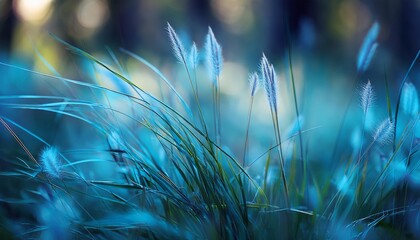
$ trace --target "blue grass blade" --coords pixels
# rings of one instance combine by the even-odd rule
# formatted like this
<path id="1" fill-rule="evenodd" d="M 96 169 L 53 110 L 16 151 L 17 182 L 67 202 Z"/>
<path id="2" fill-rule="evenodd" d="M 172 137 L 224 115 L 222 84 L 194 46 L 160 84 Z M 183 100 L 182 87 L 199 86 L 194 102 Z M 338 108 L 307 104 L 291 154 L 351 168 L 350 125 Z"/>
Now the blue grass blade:
<path id="1" fill-rule="evenodd" d="M 108 162 L 112 162 L 114 161 L 103 159 L 83 159 L 85 160 L 81 160 L 62 165 L 62 167 L 66 167 L 71 166 L 82 164 L 89 163 L 99 163 Z"/>
<path id="2" fill-rule="evenodd" d="M 69 98 L 59 96 L 41 95 L 3 95 L 5 96 L 0 96 L 0 99 L 46 99 L 57 100 L 61 100 L 65 101 Z"/>
<path id="3" fill-rule="evenodd" d="M 388 116 L 391 121 L 393 121 L 392 109 L 391 102 L 389 87 L 388 79 L 385 73 L 385 82 L 386 92 L 387 108 L 388 112 Z"/>
<path id="4" fill-rule="evenodd" d="M 25 107 L 32 108 L 39 107 L 41 108 L 54 107 L 69 106 L 77 106 L 96 107 L 103 107 L 103 105 L 94 103 L 84 102 L 78 102 L 66 101 L 64 102 L 47 103 L 43 104 L 24 104 L 4 103 L 0 103 L 1 106 L 5 106 L 11 108 L 27 108 Z"/>
<path id="5" fill-rule="evenodd" d="M 119 69 L 119 71 L 125 75 L 126 75 L 126 72 L 123 67 L 121 63 L 118 59 L 115 53 L 110 47 L 106 47 L 106 49 L 109 55 L 110 55 L 112 59 Z"/>
<path id="6" fill-rule="evenodd" d="M 411 72 L 411 71 L 417 62 L 417 61 L 420 56 L 420 49 L 419 49 L 409 68 L 406 73 L 402 81 L 400 86 L 398 95 L 397 100 L 396 108 L 394 118 L 394 130 L 395 128 L 393 139 L 394 147 L 394 151 L 396 147 L 397 128 L 398 116 L 401 98 L 403 87 L 408 78 L 408 77 Z"/>

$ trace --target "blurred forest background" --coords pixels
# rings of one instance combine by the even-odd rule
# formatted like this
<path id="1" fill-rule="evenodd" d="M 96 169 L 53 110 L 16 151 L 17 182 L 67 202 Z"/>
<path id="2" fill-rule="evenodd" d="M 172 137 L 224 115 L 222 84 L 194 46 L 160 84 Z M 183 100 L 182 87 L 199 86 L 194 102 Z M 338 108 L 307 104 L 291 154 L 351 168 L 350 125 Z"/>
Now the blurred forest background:
<path id="1" fill-rule="evenodd" d="M 381 24 L 380 44 L 387 47 L 381 51 L 383 58 L 379 67 L 388 68 L 398 64 L 409 64 L 419 47 L 420 39 L 420 0 L 403 0 L 399 1 L 387 0 L 332 0 L 328 1 L 320 0 L 307 1 L 303 0 L 165 0 L 126 0 L 122 1 L 90 0 L 61 1 L 47 0 L 0 0 L 0 41 L 1 59 L 31 59 L 35 45 L 53 63 L 60 59 L 63 49 L 55 44 L 48 35 L 48 31 L 85 50 L 102 52 L 106 46 L 114 48 L 125 48 L 139 53 L 144 56 L 152 56 L 163 61 L 172 56 L 165 31 L 166 22 L 170 22 L 185 38 L 197 41 L 204 38 L 208 26 L 212 27 L 224 48 L 224 56 L 227 61 L 239 62 L 248 66 L 254 66 L 262 52 L 267 52 L 269 56 L 277 60 L 284 55 L 287 38 L 285 26 L 289 25 L 293 38 L 293 45 L 306 54 L 324 53 L 320 57 L 334 61 L 334 67 L 353 66 L 349 62 L 356 58 L 358 49 L 367 30 L 375 20 Z"/>

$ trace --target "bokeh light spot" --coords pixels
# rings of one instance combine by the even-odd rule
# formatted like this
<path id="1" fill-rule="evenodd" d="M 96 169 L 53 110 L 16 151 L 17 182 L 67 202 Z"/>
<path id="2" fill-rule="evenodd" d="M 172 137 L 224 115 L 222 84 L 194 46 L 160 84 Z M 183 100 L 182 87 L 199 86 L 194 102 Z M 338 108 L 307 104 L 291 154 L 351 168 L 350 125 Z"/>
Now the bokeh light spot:
<path id="1" fill-rule="evenodd" d="M 36 25 L 39 25 L 45 22 L 48 18 L 50 14 L 50 11 L 53 0 L 15 0 L 14 3 L 14 7 L 17 14 L 23 21 L 29 22 Z"/>
<path id="2" fill-rule="evenodd" d="M 79 23 L 82 27 L 90 29 L 94 29 L 100 27 L 108 17 L 109 13 L 108 9 L 108 5 L 106 1 L 104 0 L 83 0 L 79 5 L 77 9 L 77 19 Z"/>

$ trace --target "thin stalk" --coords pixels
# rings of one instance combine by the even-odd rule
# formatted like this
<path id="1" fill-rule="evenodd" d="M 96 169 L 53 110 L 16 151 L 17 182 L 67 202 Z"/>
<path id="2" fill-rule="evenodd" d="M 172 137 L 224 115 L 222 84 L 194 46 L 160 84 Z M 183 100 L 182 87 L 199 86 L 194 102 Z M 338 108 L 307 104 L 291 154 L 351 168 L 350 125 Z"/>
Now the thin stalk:
<path id="1" fill-rule="evenodd" d="M 415 134 L 413 134 L 410 146 L 410 150 L 409 151 L 406 165 L 406 169 L 408 169 L 410 165 L 412 157 L 413 151 L 412 153 L 415 138 Z M 408 184 L 408 178 L 404 179 L 403 187 L 404 191 L 404 196 L 403 205 L 405 206 L 407 200 Z M 405 216 L 405 213 L 404 214 Z"/>
<path id="2" fill-rule="evenodd" d="M 220 139 L 220 123 L 221 119 L 220 114 L 220 100 L 219 81 L 219 77 L 216 77 L 215 82 L 214 82 L 212 87 L 213 89 L 213 116 L 214 122 L 213 120 L 214 127 L 215 141 L 218 146 L 221 146 Z"/>
<path id="3" fill-rule="evenodd" d="M 199 93 L 198 90 L 197 75 L 196 70 L 196 66 L 194 66 L 193 71 L 194 75 L 195 91 L 198 97 Z"/>
<path id="4" fill-rule="evenodd" d="M 393 145 L 393 151 L 397 150 L 396 149 L 396 142 L 397 128 L 397 124 L 399 109 L 402 91 L 404 84 L 406 81 L 408 77 L 408 76 L 415 64 L 420 55 L 420 50 L 419 50 L 416 55 L 404 77 L 400 86 L 399 92 L 398 95 L 396 108 L 395 115 L 394 120 L 395 118 L 394 126 Z"/>
<path id="5" fill-rule="evenodd" d="M 246 165 L 246 160 L 248 149 L 249 131 L 251 119 L 252 110 L 253 106 L 254 96 L 251 96 L 250 101 L 250 103 L 248 113 L 248 117 L 246 130 L 245 141 L 244 149 L 243 160 L 243 167 L 247 166 Z"/>
<path id="6" fill-rule="evenodd" d="M 17 135 L 3 119 L 4 118 L 0 117 L 0 121 L 2 124 L 9 132 L 15 139 L 25 152 L 31 160 L 35 162 L 38 166 L 40 165 L 28 149 L 23 142 Z"/>
<path id="7" fill-rule="evenodd" d="M 365 161 L 362 169 L 362 177 L 358 187 L 358 191 L 356 191 L 356 197 L 354 198 L 357 200 L 362 200 L 358 198 L 362 196 L 361 195 L 363 191 L 364 184 L 366 180 L 367 166 L 367 161 Z M 358 175 L 357 177 L 359 177 L 359 172 Z"/>
<path id="8" fill-rule="evenodd" d="M 288 53 L 289 66 L 290 74 L 292 82 L 293 94 L 294 100 L 294 104 L 296 115 L 298 127 L 298 136 L 300 148 L 300 158 L 302 162 L 301 167 L 302 173 L 306 172 L 305 171 L 305 166 L 304 161 L 305 163 L 303 152 L 303 148 L 302 135 L 300 122 L 299 117 L 300 116 L 299 111 L 298 105 L 297 98 L 295 83 L 293 71 L 292 58 L 291 46 L 291 42 L 289 42 L 289 48 L 288 46 L 289 55 Z"/>
<path id="9" fill-rule="evenodd" d="M 359 150 L 358 159 L 356 163 L 356 166 L 358 166 L 362 160 L 362 153 L 364 141 L 365 133 L 365 126 L 366 122 L 367 110 L 365 114 L 364 112 L 362 127 L 362 136 L 360 145 Z M 356 182 L 358 182 L 359 178 L 359 173 L 358 171 L 356 178 Z M 358 191 L 356 194 L 356 198 L 357 200 L 357 195 Z M 371 147 L 373 143 L 371 143 L 370 145 Z"/>
<path id="10" fill-rule="evenodd" d="M 245 223 L 246 227 L 248 228 L 249 221 L 248 212 L 248 208 L 246 198 L 246 194 L 244 184 L 246 179 L 245 176 L 239 176 L 237 180 L 238 180 L 239 186 L 241 190 L 241 194 L 243 203 L 243 216 Z M 247 234 L 249 233 L 245 232 L 246 235 L 249 235 Z M 247 237 L 246 239 L 248 239 Z"/>
<path id="11" fill-rule="evenodd" d="M 390 98 L 389 87 L 387 76 L 385 71 L 385 80 L 386 92 L 387 108 L 390 121 L 393 122 L 392 109 Z"/>
<path id="12" fill-rule="evenodd" d="M 217 83 L 216 92 L 216 101 L 217 119 L 217 143 L 220 147 L 221 145 L 221 117 L 220 100 L 220 86 L 219 75 L 216 79 Z"/>
<path id="13" fill-rule="evenodd" d="M 357 164 L 359 164 L 361 160 L 361 155 L 363 148 L 365 133 L 365 129 L 366 121 L 367 111 L 364 115 L 363 119 L 362 130 L 362 136 L 360 145 L 359 150 L 358 159 Z"/>
<path id="14" fill-rule="evenodd" d="M 265 163 L 264 176 L 263 187 L 263 191 L 266 192 L 267 180 L 268 174 L 268 170 L 271 163 L 271 155 L 269 154 L 267 158 L 266 165 Z"/>
<path id="15" fill-rule="evenodd" d="M 213 122 L 214 132 L 215 142 L 219 145 L 217 141 L 217 91 L 217 87 L 215 83 L 213 83 L 212 87 L 212 91 L 213 109 Z"/>
<path id="16" fill-rule="evenodd" d="M 283 183 L 286 206 L 288 208 L 290 207 L 289 198 L 289 193 L 288 189 L 286 176 L 285 171 L 285 166 L 282 148 L 280 131 L 278 117 L 278 113 L 276 109 L 271 109 L 271 111 L 274 129 L 276 141 L 276 145 L 278 145 L 278 148 L 277 148 L 280 160 L 280 165 L 282 180 Z"/>
<path id="17" fill-rule="evenodd" d="M 243 168 L 244 168 L 246 164 L 246 159 L 248 146 L 248 142 L 249 130 L 251 118 L 252 109 L 254 96 L 251 96 L 249 109 L 248 114 L 248 118 L 246 131 L 245 144 L 244 149 L 243 164 L 242 162 Z M 244 181 L 245 181 L 245 177 L 243 177 L 243 180 L 241 180 L 242 178 L 241 176 L 239 179 L 240 181 L 239 181 L 241 189 L 244 207 L 244 216 L 247 228 L 249 223 L 248 216 L 247 205 L 245 192 L 245 188 L 241 181 Z M 247 237 L 246 237 L 248 240 L 248 233 L 246 232 Z"/>
<path id="18" fill-rule="evenodd" d="M 201 107 L 199 101 L 197 90 L 198 89 L 197 82 L 195 66 L 194 68 L 195 84 L 195 88 L 194 86 L 192 78 L 188 67 L 185 61 L 184 63 L 185 69 L 187 73 L 188 77 L 191 87 L 193 93 L 197 106 L 199 113 L 199 117 L 205 133 L 207 137 L 208 135 L 208 133 L 204 118 Z"/>
<path id="19" fill-rule="evenodd" d="M 275 107 L 274 112 L 274 117 L 273 119 L 275 123 L 275 130 L 277 138 L 276 137 L 276 142 L 279 146 L 277 149 L 279 153 L 281 162 L 281 172 L 282 180 L 284 188 L 284 196 L 287 209 L 288 208 L 290 208 L 289 192 L 287 182 L 285 170 L 285 162 L 283 154 L 281 140 L 281 136 L 279 124 L 279 120 L 278 115 L 277 106 L 273 106 Z M 287 222 L 292 222 L 291 216 L 287 213 L 286 216 Z M 290 231 L 286 231 L 285 233 L 287 237 L 289 232 Z"/>

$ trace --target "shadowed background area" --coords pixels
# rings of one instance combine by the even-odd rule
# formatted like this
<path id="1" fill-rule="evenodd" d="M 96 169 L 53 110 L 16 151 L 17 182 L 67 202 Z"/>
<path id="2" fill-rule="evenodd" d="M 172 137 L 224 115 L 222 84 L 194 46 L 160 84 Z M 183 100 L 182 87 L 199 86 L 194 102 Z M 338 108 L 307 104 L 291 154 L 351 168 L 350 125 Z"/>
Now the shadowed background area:
<path id="1" fill-rule="evenodd" d="M 164 29 L 167 21 L 175 26 L 184 38 L 199 41 L 203 39 L 207 30 L 206 26 L 211 26 L 223 44 L 225 58 L 253 66 L 263 50 L 278 60 L 284 54 L 287 40 L 285 26 L 289 26 L 293 45 L 308 53 L 322 52 L 324 57 L 337 59 L 344 65 L 348 65 L 348 61 L 355 57 L 360 43 L 366 31 L 374 21 L 378 21 L 382 27 L 380 42 L 389 58 L 399 59 L 403 63 L 410 62 L 418 47 L 420 40 L 418 17 L 420 13 L 420 2 L 416 0 L 388 1 L 374 0 L 358 1 L 350 0 L 314 1 L 292 0 L 184 0 L 178 1 L 162 0 L 158 1 L 136 0 L 119 1 L 93 0 L 60 1 L 46 0 L 1 0 L 0 5 L 0 47 L 3 56 L 17 56 L 32 55 L 33 44 L 38 47 L 48 42 L 51 46 L 48 32 L 53 33 L 70 42 L 84 49 L 101 51 L 106 46 L 117 48 L 121 47 L 145 54 L 151 54 L 165 59 L 169 53 Z M 396 61 L 388 60 L 387 65 L 394 65 Z"/>

